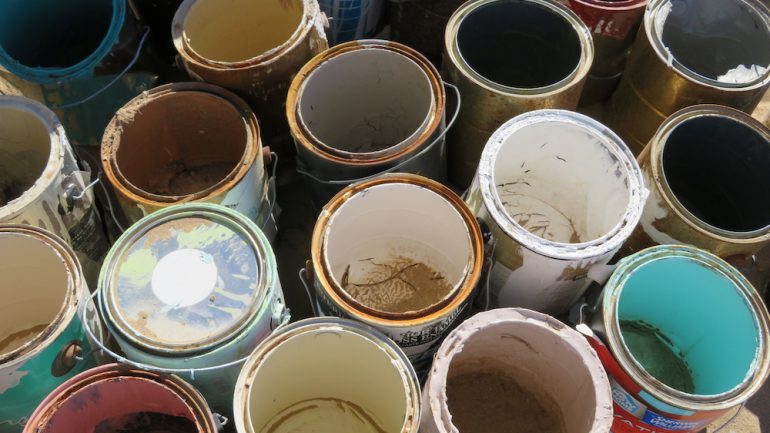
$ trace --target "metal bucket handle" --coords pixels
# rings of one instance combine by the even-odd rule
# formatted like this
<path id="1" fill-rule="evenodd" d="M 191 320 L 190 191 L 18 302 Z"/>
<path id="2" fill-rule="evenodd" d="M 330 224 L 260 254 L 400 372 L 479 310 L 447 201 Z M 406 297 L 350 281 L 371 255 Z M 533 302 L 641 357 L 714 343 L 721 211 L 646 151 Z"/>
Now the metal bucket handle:
<path id="1" fill-rule="evenodd" d="M 115 359 L 117 363 L 127 365 L 144 370 L 160 373 L 175 374 L 189 374 L 193 381 L 195 377 L 195 372 L 202 372 L 219 370 L 236 365 L 245 363 L 250 355 L 236 360 L 221 364 L 203 367 L 183 368 L 170 368 L 158 367 L 134 361 L 131 360 L 109 349 L 101 340 L 96 337 L 87 321 L 83 320 L 83 326 L 88 336 L 98 347 L 102 354 L 106 354 Z M 289 323 L 290 318 L 289 311 L 281 298 L 279 303 L 280 307 L 272 309 L 272 316 L 271 325 L 278 323 L 271 331 L 276 331 Z M 99 309 L 94 298 L 102 292 L 102 288 L 97 288 L 88 298 L 87 302 L 95 307 L 95 314 L 100 317 Z M 112 335 L 108 331 L 107 335 Z"/>
<path id="2" fill-rule="evenodd" d="M 311 286 L 308 276 L 312 269 L 309 271 L 307 270 L 313 266 L 308 263 L 305 265 L 307 266 L 300 269 L 298 275 L 301 282 L 304 288 L 311 306 L 312 312 L 315 317 L 320 317 L 323 316 L 319 313 L 320 309 L 316 299 L 310 286 Z"/>
<path id="3" fill-rule="evenodd" d="M 301 159 L 297 158 L 297 165 L 296 172 L 321 184 L 334 185 L 342 185 L 346 186 L 356 182 L 368 180 L 372 179 L 384 174 L 395 172 L 402 167 L 430 151 L 438 142 L 442 141 L 457 119 L 459 114 L 461 103 L 461 95 L 459 90 L 456 86 L 445 81 L 443 81 L 444 86 L 452 89 L 456 94 L 457 102 L 454 113 L 452 117 L 443 130 L 431 143 L 419 152 L 392 167 L 375 174 L 361 178 L 344 180 L 326 180 L 318 178 L 307 170 Z"/>

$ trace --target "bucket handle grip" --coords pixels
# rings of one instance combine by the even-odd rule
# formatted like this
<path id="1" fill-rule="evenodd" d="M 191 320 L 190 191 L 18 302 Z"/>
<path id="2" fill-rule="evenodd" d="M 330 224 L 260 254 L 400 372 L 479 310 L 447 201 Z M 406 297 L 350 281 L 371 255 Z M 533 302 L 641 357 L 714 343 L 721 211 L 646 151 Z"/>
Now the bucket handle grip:
<path id="1" fill-rule="evenodd" d="M 115 359 L 117 363 L 127 365 L 144 370 L 160 373 L 173 374 L 189 374 L 192 381 L 195 380 L 195 372 L 205 372 L 218 370 L 245 363 L 248 359 L 250 354 L 242 358 L 229 362 L 211 366 L 184 368 L 172 368 L 158 367 L 130 360 L 123 356 L 108 348 L 100 339 L 96 337 L 87 321 L 83 319 L 82 324 L 89 338 L 99 347 L 97 349 Z M 279 313 L 280 321 L 278 325 L 270 332 L 273 332 L 288 324 L 290 317 L 284 303 L 280 303 L 282 307 Z M 96 314 L 100 315 L 98 307 L 94 298 L 101 293 L 102 288 L 97 288 L 88 298 L 88 302 L 94 304 Z"/>
<path id="2" fill-rule="evenodd" d="M 143 47 L 150 32 L 150 28 L 145 25 L 144 31 L 139 43 L 138 47 L 134 56 L 127 66 L 110 81 L 104 86 L 90 95 L 78 101 L 54 106 L 53 109 L 68 109 L 88 102 L 108 89 L 124 76 L 135 64 L 138 60 L 141 54 Z"/>
<path id="3" fill-rule="evenodd" d="M 419 152 L 392 167 L 372 175 L 356 179 L 340 180 L 327 180 L 321 179 L 310 173 L 301 159 L 297 156 L 297 165 L 296 172 L 321 184 L 334 185 L 341 185 L 346 186 L 350 184 L 375 178 L 384 174 L 389 173 L 397 172 L 399 169 L 430 151 L 436 144 L 442 141 L 457 119 L 459 114 L 461 103 L 461 96 L 458 87 L 445 81 L 443 81 L 444 86 L 452 89 L 456 93 L 457 103 L 452 117 L 443 130 L 431 143 Z"/>

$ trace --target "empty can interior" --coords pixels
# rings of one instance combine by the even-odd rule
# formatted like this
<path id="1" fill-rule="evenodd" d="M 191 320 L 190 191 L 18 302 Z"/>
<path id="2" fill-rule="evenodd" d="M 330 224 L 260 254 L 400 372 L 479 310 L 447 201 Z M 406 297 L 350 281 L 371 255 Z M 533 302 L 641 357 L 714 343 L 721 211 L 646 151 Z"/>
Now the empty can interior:
<path id="1" fill-rule="evenodd" d="M 38 181 L 49 163 L 49 159 L 53 159 L 51 145 L 51 138 L 48 126 L 44 124 L 41 118 L 28 111 L 11 108 L 0 108 L 0 206 L 4 206 L 14 200 L 18 199 Z"/>

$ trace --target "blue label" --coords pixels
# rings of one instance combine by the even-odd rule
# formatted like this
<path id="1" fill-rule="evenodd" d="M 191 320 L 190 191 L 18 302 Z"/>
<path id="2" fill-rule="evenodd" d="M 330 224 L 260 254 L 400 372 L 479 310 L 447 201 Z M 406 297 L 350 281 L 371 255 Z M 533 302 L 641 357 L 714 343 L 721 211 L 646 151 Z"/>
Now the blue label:
<path id="1" fill-rule="evenodd" d="M 634 414 L 640 407 L 638 403 L 629 394 L 613 381 L 612 384 L 612 396 L 615 403 L 622 408 L 632 414 Z"/>
<path id="2" fill-rule="evenodd" d="M 699 422 L 695 422 L 679 420 L 668 418 L 647 410 L 643 418 L 644 422 L 653 426 L 669 430 L 682 430 L 687 431 L 694 430 L 699 426 Z"/>

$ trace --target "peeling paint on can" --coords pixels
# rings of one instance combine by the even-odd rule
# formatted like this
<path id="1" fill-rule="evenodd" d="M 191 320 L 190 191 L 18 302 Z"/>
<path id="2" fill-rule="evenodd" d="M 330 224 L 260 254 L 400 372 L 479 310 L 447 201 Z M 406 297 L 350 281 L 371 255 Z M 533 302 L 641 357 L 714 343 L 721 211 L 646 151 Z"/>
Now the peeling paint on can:
<path id="1" fill-rule="evenodd" d="M 423 391 L 422 422 L 420 431 L 426 433 L 498 433 L 511 431 L 511 423 L 515 423 L 523 431 L 587 433 L 609 433 L 613 418 L 610 383 L 599 358 L 581 334 L 550 316 L 524 309 L 498 309 L 477 314 L 464 322 L 449 334 L 439 349 Z"/>
<path id="2" fill-rule="evenodd" d="M 638 164 L 620 138 L 603 125 L 583 115 L 563 110 L 539 110 L 513 118 L 496 131 L 485 147 L 477 175 L 466 199 L 474 213 L 490 230 L 495 243 L 487 291 L 487 302 L 492 308 L 517 306 L 553 314 L 563 314 L 583 293 L 589 284 L 588 273 L 593 266 L 608 263 L 635 228 L 640 218 L 647 194 Z"/>
<path id="3" fill-rule="evenodd" d="M 666 245 L 650 248 L 620 261 L 605 286 L 590 326 L 578 325 L 600 357 L 611 379 L 615 416 L 614 433 L 632 433 L 643 431 L 654 433 L 697 432 L 749 398 L 760 389 L 770 370 L 770 321 L 764 302 L 750 284 L 738 271 L 714 255 L 691 247 Z"/>
<path id="4" fill-rule="evenodd" d="M 226 416 L 230 415 L 233 389 L 242 360 L 270 333 L 289 319 L 285 308 L 274 255 L 267 239 L 250 219 L 223 206 L 207 204 L 184 204 L 163 209 L 142 219 L 123 234 L 107 256 L 100 279 L 98 296 L 100 311 L 108 328 L 129 360 L 145 369 L 176 372 L 199 389 L 214 410 Z"/>
<path id="5" fill-rule="evenodd" d="M 108 247 L 92 188 L 91 173 L 80 169 L 73 151 L 62 126 L 54 113 L 41 104 L 26 98 L 11 96 L 0 96 L 0 179 L 0 222 L 28 224 L 40 227 L 60 237 L 73 247 L 84 270 L 88 282 L 95 284 L 101 261 Z"/>
<path id="6" fill-rule="evenodd" d="M 114 364 L 110 364 L 88 370 L 67 381 L 49 395 L 39 406 L 24 429 L 24 433 L 93 433 L 149 431 L 160 433 L 218 433 L 218 425 L 205 400 L 193 387 L 176 376 L 159 374 Z"/>
<path id="7" fill-rule="evenodd" d="M 56 387 L 78 373 L 95 365 L 97 361 L 92 350 L 92 344 L 86 337 L 81 320 L 93 320 L 93 312 L 86 309 L 89 292 L 79 264 L 72 249 L 53 234 L 32 226 L 9 224 L 0 224 L 0 272 L 5 280 L 0 291 L 4 297 L 0 310 L 0 433 L 19 433 L 35 408 Z M 99 324 L 91 324 L 92 328 L 99 328 Z"/>
<path id="8" fill-rule="evenodd" d="M 238 433 L 288 433 L 300 431 L 354 433 L 416 433 L 420 424 L 420 386 L 415 373 L 403 352 L 384 335 L 372 328 L 350 320 L 325 317 L 303 320 L 289 325 L 262 342 L 246 362 L 237 382 L 234 400 L 235 428 Z"/>
<path id="9" fill-rule="evenodd" d="M 107 179 L 116 193 L 123 214 L 131 225 L 154 211 L 176 204 L 191 202 L 206 202 L 222 205 L 240 212 L 254 221 L 272 241 L 277 231 L 274 182 L 268 182 L 266 173 L 259 125 L 254 114 L 245 102 L 234 94 L 219 87 L 204 83 L 187 82 L 161 86 L 140 95 L 118 111 L 108 126 L 103 139 L 101 153 L 102 164 Z"/>
<path id="10" fill-rule="evenodd" d="M 480 280 L 484 257 L 483 238 L 475 218 L 459 197 L 447 188 L 435 182 L 415 175 L 393 174 L 358 183 L 342 191 L 325 206 L 314 229 L 311 248 L 312 260 L 311 278 L 319 312 L 358 320 L 380 330 L 402 347 L 418 370 L 427 367 L 440 339 L 466 314 Z M 375 287 L 376 294 L 364 289 Z"/>

